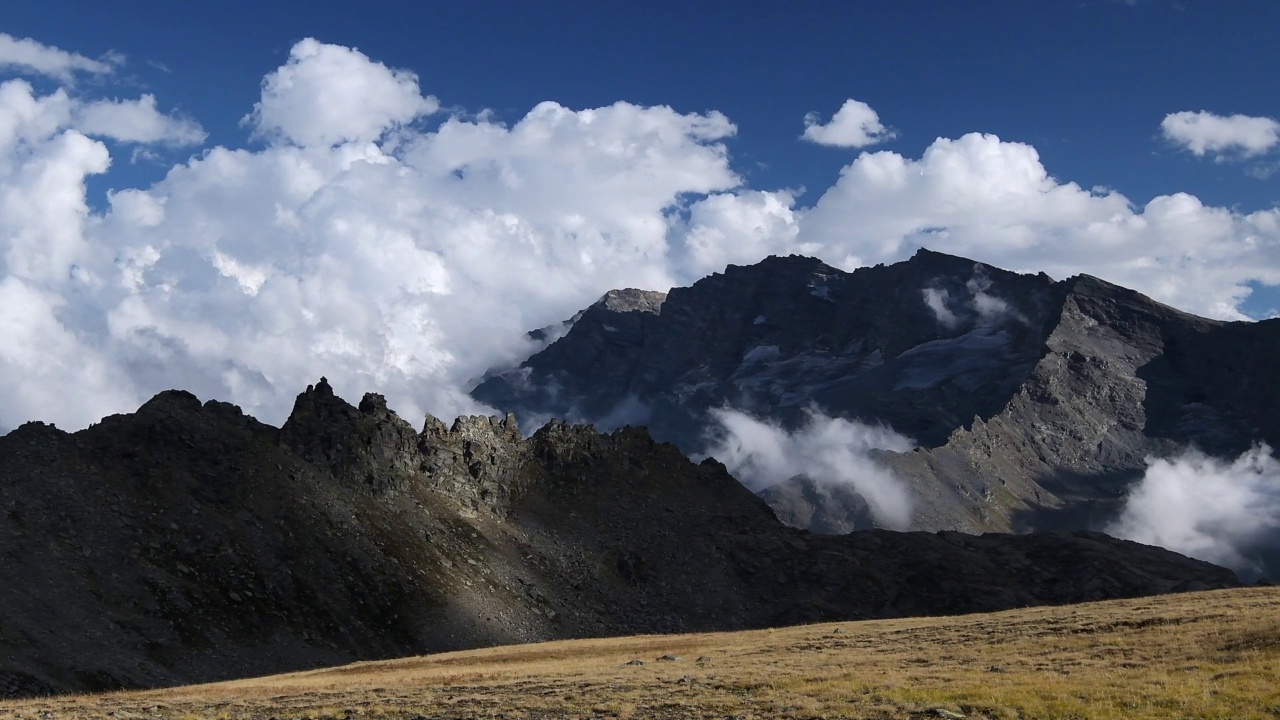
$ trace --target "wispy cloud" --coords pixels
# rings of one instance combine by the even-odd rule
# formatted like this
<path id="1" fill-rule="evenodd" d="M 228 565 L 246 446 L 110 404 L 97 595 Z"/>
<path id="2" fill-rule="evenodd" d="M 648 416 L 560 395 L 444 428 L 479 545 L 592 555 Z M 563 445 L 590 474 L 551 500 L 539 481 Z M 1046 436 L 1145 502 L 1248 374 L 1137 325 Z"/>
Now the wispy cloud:
<path id="1" fill-rule="evenodd" d="M 0 69 L 21 72 L 28 72 L 51 77 L 65 83 L 74 83 L 75 73 L 104 74 L 113 72 L 123 61 L 123 57 L 113 53 L 103 59 L 98 60 L 43 44 L 29 38 L 16 38 L 8 34 L 0 33 Z"/>
<path id="2" fill-rule="evenodd" d="M 853 489 L 865 499 L 878 520 L 892 529 L 910 528 L 913 499 L 907 486 L 871 456 L 873 450 L 907 451 L 915 445 L 911 440 L 886 428 L 828 416 L 812 408 L 804 424 L 792 432 L 776 423 L 759 419 L 741 411 L 725 408 L 711 412 L 716 425 L 709 430 L 711 443 L 707 453 L 721 462 L 750 489 L 759 490 L 785 481 L 798 475 L 805 475 L 818 486 L 842 485 Z"/>
<path id="3" fill-rule="evenodd" d="M 967 321 L 976 327 L 996 324 L 1009 317 L 1022 319 L 1021 315 L 1004 299 L 990 292 L 992 284 L 983 265 L 975 264 L 971 277 L 965 282 L 965 293 L 954 297 L 948 289 L 937 287 L 925 287 L 922 291 L 923 301 L 940 325 L 947 329 L 954 329 Z"/>
<path id="4" fill-rule="evenodd" d="M 106 137 L 123 142 L 167 145 L 176 147 L 194 145 L 203 142 L 207 135 L 200 124 L 191 119 L 167 115 L 158 111 L 154 95 L 146 94 L 135 100 L 103 100 L 87 103 L 78 109 L 74 126 L 79 130 L 89 135 Z"/>

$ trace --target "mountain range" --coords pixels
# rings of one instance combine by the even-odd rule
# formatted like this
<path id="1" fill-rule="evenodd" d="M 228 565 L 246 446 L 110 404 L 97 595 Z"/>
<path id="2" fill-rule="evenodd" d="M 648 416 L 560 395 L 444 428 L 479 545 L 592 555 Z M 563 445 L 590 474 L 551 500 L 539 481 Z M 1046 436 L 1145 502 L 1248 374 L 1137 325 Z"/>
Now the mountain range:
<path id="1" fill-rule="evenodd" d="M 494 369 L 476 385 L 474 398 L 528 418 L 561 417 L 609 429 L 637 423 L 694 457 L 716 455 L 767 500 L 781 520 L 825 534 L 877 526 L 971 532 L 1112 527 L 1152 461 L 1199 453 L 1228 462 L 1256 446 L 1280 444 L 1280 320 L 1225 322 L 1196 317 L 1086 274 L 1057 282 L 1044 274 L 1020 274 L 922 248 L 908 261 L 845 272 L 810 257 L 772 257 L 752 266 L 736 266 L 665 294 L 631 289 L 613 291 L 569 321 L 530 334 L 545 345 L 516 367 Z M 1272 518 L 1267 533 L 1252 538 L 1240 566 L 1280 577 L 1280 518 Z M 752 450 L 752 445 L 772 444 L 774 458 Z"/>
<path id="2" fill-rule="evenodd" d="M 1237 586 L 1233 570 L 1106 534 L 1157 463 L 1197 455 L 1205 468 L 1280 441 L 1274 359 L 1280 343 L 1280 321 L 1233 323 L 1196 318 L 1090 276 L 1055 281 L 923 250 L 907 262 L 844 272 L 807 257 L 775 257 L 663 293 L 614 290 L 566 322 L 529 333 L 538 350 L 517 366 L 492 370 L 474 388 L 474 397 L 509 413 L 409 425 L 372 392 L 352 406 L 323 379 L 302 391 L 282 428 L 260 423 L 233 405 L 173 389 L 74 434 L 31 421 L 0 438 L 0 697 L 184 684 L 464 648 L 562 638 L 754 628 L 818 621 L 960 613 Z M 1248 568 L 1276 569 L 1274 521 L 1237 548 Z"/>

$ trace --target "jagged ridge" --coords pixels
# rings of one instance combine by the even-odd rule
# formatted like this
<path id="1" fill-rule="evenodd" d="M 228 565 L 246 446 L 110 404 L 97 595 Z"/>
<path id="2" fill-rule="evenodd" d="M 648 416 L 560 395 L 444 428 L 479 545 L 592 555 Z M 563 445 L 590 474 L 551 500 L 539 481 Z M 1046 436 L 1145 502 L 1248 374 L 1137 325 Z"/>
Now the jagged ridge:
<path id="1" fill-rule="evenodd" d="M 9 695 L 171 685 L 458 648 L 554 638 L 740 628 L 813 620 L 963 612 L 1234 585 L 1231 572 L 1161 550 L 1087 533 L 1018 536 L 869 532 L 825 538 L 784 527 L 715 460 L 693 465 L 677 450 L 634 428 L 603 435 L 588 427 L 551 423 L 525 440 L 511 418 L 461 417 L 449 427 L 429 416 L 417 433 L 372 393 L 353 408 L 322 381 L 303 392 L 283 429 L 263 425 L 230 405 L 175 391 L 162 393 L 131 415 L 117 415 L 73 435 L 33 422 L 0 439 L 0 645 L 0 692 Z"/>

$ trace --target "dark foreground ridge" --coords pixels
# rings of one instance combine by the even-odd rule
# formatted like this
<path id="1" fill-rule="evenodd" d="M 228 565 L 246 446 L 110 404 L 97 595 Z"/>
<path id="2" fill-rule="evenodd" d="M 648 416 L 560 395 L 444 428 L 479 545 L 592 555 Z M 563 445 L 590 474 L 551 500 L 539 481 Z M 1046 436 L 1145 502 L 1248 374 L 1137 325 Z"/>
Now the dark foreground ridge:
<path id="1" fill-rule="evenodd" d="M 716 461 L 693 464 L 673 445 L 655 443 L 644 430 L 628 428 L 606 435 L 587 427 L 552 423 L 524 440 L 511 418 L 461 417 L 450 427 L 430 416 L 418 433 L 371 393 L 353 408 L 322 381 L 301 394 L 284 428 L 263 425 L 231 405 L 176 391 L 161 393 L 139 409 L 73 434 L 29 422 L 0 440 L 0 695 L 9 696 L 184 684 L 444 650 L 557 638 L 749 628 L 811 621 L 957 613 L 1234 586 L 1232 572 L 1163 550 L 1086 532 L 983 536 L 869 531 L 820 537 L 784 526 Z"/>

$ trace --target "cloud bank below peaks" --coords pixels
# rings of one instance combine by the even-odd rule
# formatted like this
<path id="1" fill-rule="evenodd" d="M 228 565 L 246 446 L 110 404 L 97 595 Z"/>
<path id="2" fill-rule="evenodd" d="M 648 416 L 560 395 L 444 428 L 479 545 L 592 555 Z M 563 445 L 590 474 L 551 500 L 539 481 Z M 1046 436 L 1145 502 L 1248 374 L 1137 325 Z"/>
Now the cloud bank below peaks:
<path id="1" fill-rule="evenodd" d="M 708 431 L 711 441 L 707 454 L 725 464 L 732 474 L 751 490 L 758 491 L 800 475 L 808 476 L 819 488 L 840 485 L 851 487 L 865 499 L 878 520 L 893 529 L 908 529 L 911 523 L 912 497 L 906 485 L 871 457 L 874 450 L 907 451 L 916 445 L 911 440 L 886 428 L 828 416 L 815 409 L 810 410 L 804 423 L 792 432 L 775 423 L 758 419 L 744 412 L 725 408 L 710 411 L 715 425 Z"/>
<path id="2" fill-rule="evenodd" d="M 283 422 L 298 390 L 325 374 L 344 397 L 379 391 L 406 417 L 479 411 L 465 391 L 490 367 L 518 362 L 530 350 L 525 331 L 561 322 L 615 287 L 669 289 L 734 263 L 755 263 L 768 254 L 807 253 L 844 268 L 907 259 L 920 245 L 1012 269 L 1046 271 L 1059 278 L 1086 271 L 1194 312 L 1234 318 L 1251 282 L 1280 283 L 1280 210 L 1247 214 L 1206 206 L 1185 193 L 1156 198 L 1139 209 L 1118 193 L 1088 190 L 1052 179 L 1032 147 L 981 134 L 933 141 L 918 159 L 886 151 L 861 153 L 808 208 L 789 190 L 745 188 L 728 151 L 737 126 L 720 112 L 688 113 L 624 103 L 577 110 L 547 100 L 507 123 L 490 113 L 445 117 L 413 72 L 387 66 L 354 49 L 307 39 L 297 43 L 279 68 L 268 71 L 243 124 L 252 148 L 207 147 L 147 188 L 114 187 L 103 211 L 86 202 L 86 180 L 111 168 L 110 140 L 132 144 L 135 153 L 156 145 L 198 145 L 205 135 L 195 120 L 160 113 L 164 98 L 89 98 L 60 89 L 41 95 L 23 78 L 0 84 L 0 427 L 39 419 L 79 428 L 106 414 L 133 410 L 151 394 L 174 386 L 237 403 L 268 422 Z M 111 61 L 81 61 L 74 54 L 9 38 L 20 50 L 0 50 L 0 62 L 70 81 L 76 72 L 110 73 Z M 874 135 L 888 132 L 854 100 L 823 128 L 856 127 Z"/>
<path id="3" fill-rule="evenodd" d="M 1269 447 L 1262 444 L 1232 461 L 1215 459 L 1194 451 L 1169 459 L 1149 459 L 1145 475 L 1130 491 L 1123 513 L 1106 531 L 1139 542 L 1157 545 L 1200 559 L 1230 567 L 1247 580 L 1256 579 L 1266 567 L 1280 568 L 1280 465 Z"/>

